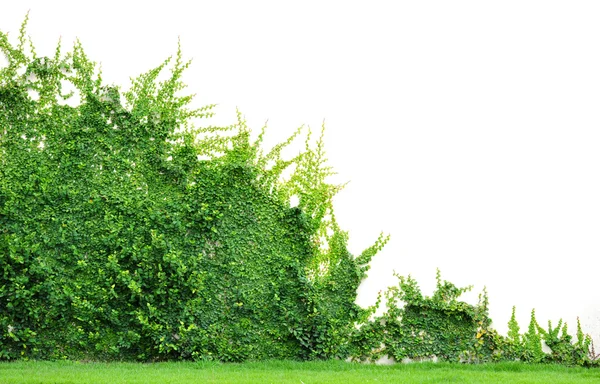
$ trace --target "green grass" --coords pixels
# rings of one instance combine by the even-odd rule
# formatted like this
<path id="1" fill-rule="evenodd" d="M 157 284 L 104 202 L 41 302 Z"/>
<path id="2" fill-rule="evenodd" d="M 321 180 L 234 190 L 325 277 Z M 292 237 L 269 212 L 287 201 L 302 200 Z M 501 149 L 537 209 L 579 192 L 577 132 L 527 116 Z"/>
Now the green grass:
<path id="1" fill-rule="evenodd" d="M 465 365 L 441 363 L 418 363 L 381 366 L 346 363 L 339 361 L 309 362 L 270 361 L 270 362 L 234 364 L 206 363 L 156 363 L 152 364 L 118 363 L 40 362 L 22 362 L 0 363 L 0 383 L 111 383 L 292 383 L 296 384 L 323 383 L 478 383 L 600 383 L 600 369 L 571 368 L 553 365 L 528 365 L 516 363 L 505 363 L 489 365 Z"/>

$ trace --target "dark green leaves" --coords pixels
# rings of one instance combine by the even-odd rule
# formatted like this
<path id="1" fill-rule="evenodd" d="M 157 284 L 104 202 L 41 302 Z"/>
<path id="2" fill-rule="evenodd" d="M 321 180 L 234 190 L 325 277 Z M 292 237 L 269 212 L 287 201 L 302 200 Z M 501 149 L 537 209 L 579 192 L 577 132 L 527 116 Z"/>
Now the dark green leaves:
<path id="1" fill-rule="evenodd" d="M 255 143 L 250 141 L 250 133 L 239 113 L 237 122 L 227 127 L 195 127 L 196 119 L 211 117 L 214 105 L 190 110 L 191 95 L 180 95 L 185 86 L 180 78 L 190 63 L 183 61 L 181 52 L 133 80 L 130 90 L 122 94 L 118 86 L 104 84 L 95 64 L 87 57 L 78 41 L 64 56 L 59 45 L 53 57 L 38 57 L 33 49 L 25 49 L 25 22 L 15 48 L 4 33 L 0 33 L 0 48 L 10 61 L 0 72 L 0 355 L 7 360 L 22 357 L 46 358 L 155 360 L 188 358 L 232 361 L 273 358 L 345 357 L 350 334 L 361 312 L 354 302 L 357 290 L 371 257 L 386 243 L 382 238 L 361 256 L 359 265 L 346 249 L 347 234 L 338 227 L 332 209 L 332 196 L 341 188 L 325 181 L 332 172 L 325 162 L 322 136 L 313 149 L 308 140 L 305 152 L 291 159 L 282 158 L 282 150 L 300 134 L 300 130 L 265 155 L 260 147 L 264 132 Z M 288 207 L 292 194 L 301 200 L 298 208 Z M 288 180 L 283 178 L 286 168 L 296 166 Z M 76 90 L 64 95 L 67 85 Z"/>

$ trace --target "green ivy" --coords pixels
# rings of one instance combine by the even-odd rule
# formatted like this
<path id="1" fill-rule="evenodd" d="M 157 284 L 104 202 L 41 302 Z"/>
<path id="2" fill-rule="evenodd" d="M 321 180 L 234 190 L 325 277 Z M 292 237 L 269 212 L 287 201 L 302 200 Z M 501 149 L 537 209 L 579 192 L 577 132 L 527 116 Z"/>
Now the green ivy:
<path id="1" fill-rule="evenodd" d="M 514 360 L 593 366 L 600 364 L 589 337 L 577 326 L 577 340 L 573 341 L 561 320 L 556 327 L 540 328 L 533 310 L 527 332 L 521 335 L 513 307 L 507 338 L 496 333 L 489 318 L 487 293 L 484 289 L 476 306 L 458 300 L 470 287 L 460 288 L 442 279 L 438 270 L 436 289 L 431 297 L 424 296 L 414 278 L 398 276 L 399 283 L 378 297 L 376 305 L 363 309 L 355 304 L 357 288 L 366 275 L 371 260 L 390 239 L 384 235 L 358 256 L 347 250 L 348 235 L 336 221 L 331 200 L 344 187 L 327 182 L 333 172 L 325 157 L 323 131 L 315 141 L 307 129 L 304 152 L 291 159 L 281 157 L 284 149 L 304 133 L 300 127 L 288 139 L 265 152 L 262 147 L 266 126 L 254 142 L 239 110 L 236 122 L 226 127 L 202 126 L 197 123 L 213 115 L 214 105 L 191 109 L 192 95 L 181 94 L 185 87 L 181 76 L 191 63 L 183 60 L 181 50 L 155 68 L 135 78 L 127 92 L 114 85 L 105 84 L 96 64 L 87 57 L 79 41 L 64 55 L 59 41 L 53 57 L 38 56 L 26 35 L 26 17 L 15 45 L 0 31 L 0 49 L 9 63 L 0 69 L 0 358 L 127 360 L 147 361 L 185 359 L 232 361 L 268 359 L 306 359 L 345 358 L 371 361 L 386 355 L 396 360 L 437 358 L 450 361 L 475 362 Z M 381 316 L 374 316 L 384 298 L 388 309 Z M 289 205 L 293 196 L 299 200 L 296 208 Z M 543 352 L 543 342 L 552 352 Z"/>
<path id="2" fill-rule="evenodd" d="M 472 305 L 457 299 L 472 287 L 460 288 L 447 281 L 443 282 L 438 269 L 436 289 L 431 297 L 423 295 L 416 281 L 412 278 L 397 275 L 399 281 L 398 286 L 388 288 L 386 292 L 387 310 L 380 316 L 372 316 L 381 303 L 381 294 L 376 304 L 367 311 L 371 316 L 354 329 L 351 340 L 350 355 L 353 360 L 375 361 L 384 356 L 392 358 L 396 361 L 436 359 L 467 363 L 475 363 L 519 360 L 530 363 L 552 363 L 593 367 L 599 366 L 600 361 L 594 350 L 591 337 L 584 334 L 578 320 L 576 341 L 567 333 L 567 325 L 560 320 L 554 329 L 549 321 L 547 331 L 538 325 L 533 309 L 527 333 L 521 334 L 514 307 L 508 326 L 508 336 L 502 336 L 493 328 L 488 309 L 489 304 L 486 289 L 479 295 L 478 305 Z M 544 352 L 544 346 L 550 351 Z"/>
<path id="3" fill-rule="evenodd" d="M 387 311 L 381 316 L 374 318 L 355 332 L 354 338 L 356 349 L 355 355 L 360 359 L 375 360 L 384 355 L 399 361 L 407 359 L 424 359 L 435 358 L 450 361 L 469 361 L 481 358 L 484 354 L 490 355 L 493 350 L 485 336 L 491 323 L 487 313 L 487 295 L 481 296 L 479 305 L 474 306 L 458 300 L 462 293 L 467 292 L 471 287 L 460 288 L 449 282 L 442 279 L 438 269 L 436 289 L 431 297 L 423 295 L 416 281 L 411 277 L 397 276 L 399 280 L 398 286 L 389 288 L 386 293 Z M 376 341 L 364 342 L 373 336 Z M 365 348 L 364 345 L 368 345 L 374 349 Z"/>
<path id="4" fill-rule="evenodd" d="M 6 33 L 0 33 L 0 48 L 9 62 L 0 72 L 0 357 L 7 359 L 22 357 L 42 358 L 159 360 L 188 358 L 233 361 L 274 358 L 326 358 L 345 355 L 350 331 L 363 312 L 355 303 L 356 292 L 371 259 L 388 239 L 383 237 L 356 258 L 347 251 L 347 234 L 339 228 L 332 210 L 332 198 L 342 187 L 326 182 L 332 172 L 324 157 L 323 134 L 314 144 L 308 130 L 305 151 L 293 159 L 282 159 L 281 151 L 303 132 L 297 130 L 289 139 L 265 153 L 261 147 L 265 129 L 255 142 L 250 140 L 250 132 L 239 112 L 237 122 L 227 127 L 195 126 L 196 121 L 212 116 L 213 105 L 191 110 L 192 95 L 183 95 L 182 74 L 191 63 L 183 60 L 181 50 L 158 66 L 134 79 L 128 92 L 104 83 L 95 63 L 86 56 L 79 41 L 64 55 L 59 42 L 54 57 L 38 57 L 31 43 L 27 50 L 24 20 L 16 46 L 11 44 Z M 299 207 L 290 207 L 290 197 L 298 197 Z M 76 90 L 65 95 L 62 89 L 71 84 Z M 287 179 L 282 174 L 290 166 L 294 170 Z M 158 80 L 163 72 L 170 71 L 166 80 Z M 80 102 L 71 103 L 79 94 Z"/>
<path id="5" fill-rule="evenodd" d="M 579 320 L 577 320 L 577 340 L 573 341 L 568 332 L 567 324 L 560 319 L 556 327 L 552 327 L 552 323 L 549 319 L 547 329 L 542 328 L 537 322 L 535 315 L 535 310 L 532 310 L 528 331 L 524 334 L 519 334 L 519 326 L 515 317 L 515 308 L 513 307 L 512 315 L 508 325 L 509 329 L 508 337 L 502 339 L 502 346 L 501 351 L 503 360 L 517 360 L 536 363 L 545 362 L 569 365 L 598 366 L 598 357 L 591 352 L 591 337 L 583 333 Z M 543 344 L 547 347 L 550 352 L 544 352 Z"/>

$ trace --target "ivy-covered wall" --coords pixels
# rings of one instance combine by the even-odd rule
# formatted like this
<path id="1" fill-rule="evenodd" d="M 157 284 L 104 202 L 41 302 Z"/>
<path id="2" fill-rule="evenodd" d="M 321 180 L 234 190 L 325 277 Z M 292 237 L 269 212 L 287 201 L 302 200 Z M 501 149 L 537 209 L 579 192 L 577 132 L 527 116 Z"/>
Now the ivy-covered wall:
<path id="1" fill-rule="evenodd" d="M 192 96 L 182 95 L 181 73 L 190 64 L 182 60 L 181 52 L 133 81 L 130 91 L 123 93 L 115 86 L 108 86 L 78 43 L 65 55 L 58 46 L 54 57 L 37 57 L 33 47 L 28 51 L 24 24 L 15 47 L 4 33 L 0 35 L 0 47 L 10 62 L 0 73 L 0 266 L 0 357 L 135 359 L 205 358 L 232 361 L 248 359 L 329 357 L 339 354 L 345 338 L 334 334 L 350 327 L 362 311 L 354 304 L 355 293 L 370 259 L 386 240 L 382 238 L 357 259 L 346 251 L 346 234 L 339 229 L 331 210 L 331 198 L 340 187 L 324 181 L 331 172 L 324 163 L 322 139 L 312 146 L 308 133 L 306 151 L 292 160 L 281 159 L 280 153 L 300 132 L 265 154 L 260 147 L 263 134 L 253 143 L 242 118 L 229 127 L 194 127 L 191 120 L 210 117 L 213 105 L 194 110 L 187 108 Z M 75 107 L 66 103 L 73 95 L 62 92 L 68 82 L 75 87 L 82 101 Z M 291 165 L 296 169 L 285 181 L 280 174 Z M 290 208 L 290 196 L 299 198 L 299 207 Z M 169 69 L 170 77 L 160 82 L 158 76 Z"/>
<path id="2" fill-rule="evenodd" d="M 202 359 L 234 361 L 282 358 L 302 359 L 335 358 L 374 360 L 386 354 L 396 360 L 437 357 L 444 360 L 472 362 L 501 360 L 548 361 L 582 365 L 598 364 L 589 339 L 580 329 L 573 343 L 563 324 L 543 330 L 533 316 L 527 333 L 521 335 L 513 316 L 509 337 L 500 336 L 491 328 L 485 292 L 476 306 L 457 300 L 465 290 L 437 277 L 437 291 L 430 297 L 423 296 L 415 280 L 403 277 L 385 293 L 387 312 L 375 317 L 376 306 L 365 309 L 356 306 L 356 292 L 373 258 L 389 239 L 383 235 L 358 256 L 347 250 L 348 234 L 338 227 L 331 200 L 342 187 L 327 182 L 333 172 L 326 162 L 322 135 L 315 140 L 307 131 L 305 150 L 293 159 L 282 158 L 282 150 L 304 132 L 298 130 L 288 139 L 265 153 L 261 146 L 265 128 L 254 142 L 241 115 L 230 127 L 198 126 L 200 120 L 212 116 L 213 104 L 192 110 L 180 76 L 190 63 L 182 60 L 181 50 L 155 68 L 134 79 L 128 92 L 104 83 L 100 72 L 78 43 L 65 54 L 59 44 L 53 57 L 39 57 L 25 35 L 26 20 L 15 43 L 0 31 L 0 47 L 9 64 L 0 70 L 0 358 L 133 360 Z M 81 101 L 75 107 L 69 103 L 75 92 L 64 92 L 72 84 Z M 542 340 L 553 352 L 542 353 Z M 299 199 L 296 207 L 289 206 L 292 197 Z"/>
<path id="3" fill-rule="evenodd" d="M 584 335 L 578 320 L 575 341 L 569 333 L 566 324 L 560 320 L 555 328 L 549 321 L 547 330 L 538 324 L 533 310 L 527 332 L 522 333 L 516 320 L 514 307 L 508 326 L 509 331 L 507 336 L 500 335 L 493 327 L 488 311 L 489 304 L 486 289 L 479 296 L 479 301 L 475 306 L 459 300 L 462 294 L 472 289 L 472 286 L 460 288 L 448 281 L 442 280 L 438 269 L 436 279 L 436 288 L 431 297 L 423 295 L 416 281 L 412 278 L 397 275 L 399 285 L 391 287 L 385 292 L 386 310 L 382 315 L 373 317 L 363 323 L 352 335 L 352 359 L 364 361 L 376 361 L 383 357 L 399 361 L 441 360 L 468 363 L 507 361 L 520 361 L 532 363 L 555 363 L 585 366 L 598 366 L 600 356 L 595 352 L 590 335 Z M 381 305 L 381 296 L 376 306 Z"/>

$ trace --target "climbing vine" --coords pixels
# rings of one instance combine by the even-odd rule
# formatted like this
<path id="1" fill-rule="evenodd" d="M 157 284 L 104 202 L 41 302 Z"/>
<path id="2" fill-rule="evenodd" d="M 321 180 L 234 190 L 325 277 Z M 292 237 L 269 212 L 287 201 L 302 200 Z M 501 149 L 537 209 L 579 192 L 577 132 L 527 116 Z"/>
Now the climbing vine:
<path id="1" fill-rule="evenodd" d="M 411 277 L 397 276 L 399 281 L 398 286 L 389 288 L 385 294 L 388 309 L 383 315 L 371 320 L 354 334 L 359 350 L 355 355 L 360 359 L 374 360 L 386 355 L 397 361 L 409 359 L 441 359 L 451 361 L 478 361 L 484 359 L 493 353 L 494 346 L 489 339 L 490 327 L 491 322 L 487 312 L 487 296 L 485 292 L 481 295 L 479 304 L 474 306 L 458 300 L 461 294 L 468 291 L 471 287 L 460 288 L 449 282 L 442 280 L 438 269 L 436 289 L 431 297 L 424 296 L 415 280 Z M 363 343 L 371 335 L 377 335 L 374 339 L 381 344 L 376 347 L 376 343 L 371 343 L 371 348 L 365 349 Z"/>
<path id="2" fill-rule="evenodd" d="M 153 69 L 134 79 L 128 92 L 104 82 L 96 64 L 87 57 L 79 41 L 65 55 L 59 42 L 53 57 L 40 57 L 26 37 L 26 19 L 14 46 L 6 33 L 0 33 L 0 48 L 9 62 L 0 72 L 0 357 L 6 359 L 21 357 L 160 360 L 186 358 L 238 361 L 247 359 L 332 357 L 341 355 L 350 329 L 363 311 L 354 303 L 357 289 L 373 256 L 388 240 L 383 237 L 356 258 L 347 251 L 347 234 L 339 228 L 332 210 L 332 198 L 342 187 L 326 182 L 332 171 L 326 164 L 322 136 L 314 143 L 308 130 L 305 151 L 293 159 L 282 159 L 281 151 L 302 133 L 300 129 L 284 142 L 264 153 L 261 146 L 265 131 L 254 142 L 240 112 L 235 123 L 226 127 L 200 126 L 196 123 L 213 115 L 214 105 L 191 109 L 192 96 L 183 94 L 182 74 L 191 63 L 182 59 L 181 50 Z M 299 199 L 298 207 L 289 207 L 292 195 Z M 292 167 L 291 176 L 284 178 L 283 171 Z M 167 80 L 159 80 L 167 70 Z"/>
<path id="3" fill-rule="evenodd" d="M 493 327 L 488 312 L 488 297 L 485 288 L 480 295 L 476 306 L 459 300 L 460 296 L 472 287 L 459 288 L 450 282 L 442 280 L 438 269 L 436 279 L 436 288 L 432 296 L 424 296 L 414 278 L 397 275 L 399 281 L 397 286 L 391 287 L 384 293 L 388 309 L 380 316 L 373 316 L 354 330 L 351 340 L 350 355 L 354 360 L 375 361 L 383 357 L 391 358 L 396 361 L 429 360 L 440 360 L 468 363 L 507 361 L 522 361 L 532 363 L 554 363 L 592 367 L 599 366 L 600 361 L 595 353 L 590 335 L 584 335 L 578 319 L 576 341 L 567 333 L 567 325 L 560 319 L 555 329 L 549 320 L 547 331 L 538 324 L 533 309 L 527 332 L 521 334 L 514 307 L 508 326 L 508 336 L 501 336 Z M 381 303 L 381 294 L 378 301 L 369 311 L 373 315 Z M 544 352 L 544 346 L 550 350 Z"/>
<path id="4" fill-rule="evenodd" d="M 255 141 L 239 110 L 236 121 L 227 127 L 200 124 L 213 115 L 214 104 L 191 109 L 192 95 L 183 94 L 182 75 L 191 63 L 184 60 L 180 46 L 175 55 L 133 80 L 129 90 L 105 83 L 96 63 L 88 59 L 79 41 L 65 54 L 59 41 L 53 56 L 38 56 L 26 32 L 27 17 L 14 44 L 0 31 L 0 49 L 9 63 L 0 69 L 0 359 L 34 358 L 49 359 L 141 360 L 208 359 L 235 361 L 280 358 L 306 359 L 331 358 L 375 360 L 385 355 L 397 360 L 433 358 L 466 362 L 517 360 L 594 366 L 599 363 L 590 340 L 578 324 L 576 341 L 571 340 L 564 323 L 543 330 L 532 315 L 528 331 L 522 335 L 513 310 L 507 338 L 492 329 L 485 290 L 476 306 L 458 300 L 467 289 L 442 280 L 438 270 L 436 291 L 431 297 L 423 296 L 414 278 L 398 276 L 399 284 L 386 290 L 373 307 L 363 309 L 355 304 L 357 288 L 366 275 L 371 260 L 389 240 L 383 235 L 358 256 L 347 250 L 348 234 L 340 228 L 333 210 L 333 197 L 344 187 L 327 181 L 333 173 L 325 157 L 323 133 L 315 140 L 310 129 L 299 128 L 289 138 L 266 152 L 263 147 L 266 126 Z M 294 158 L 283 158 L 283 150 L 304 134 L 305 150 Z M 381 316 L 374 315 L 384 299 L 387 309 Z M 289 205 L 292 198 L 299 200 L 297 206 Z M 542 342 L 552 351 L 544 353 Z"/>

